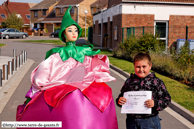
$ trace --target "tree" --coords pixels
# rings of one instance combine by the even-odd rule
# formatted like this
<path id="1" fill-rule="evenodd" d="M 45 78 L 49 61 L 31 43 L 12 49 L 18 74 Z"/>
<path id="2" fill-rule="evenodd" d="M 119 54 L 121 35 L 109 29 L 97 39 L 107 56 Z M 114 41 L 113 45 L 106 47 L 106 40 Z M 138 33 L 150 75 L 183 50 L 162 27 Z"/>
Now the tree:
<path id="1" fill-rule="evenodd" d="M 1 24 L 2 27 L 5 28 L 7 27 L 6 23 L 3 21 Z"/>
<path id="2" fill-rule="evenodd" d="M 89 27 L 93 26 L 93 16 L 86 16 L 86 25 Z M 80 15 L 80 17 L 84 22 L 79 24 L 82 26 L 85 26 L 85 19 L 85 15 Z"/>
<path id="3" fill-rule="evenodd" d="M 23 19 L 17 16 L 15 12 L 12 12 L 14 13 L 7 15 L 9 16 L 5 19 L 4 23 L 5 21 L 6 27 L 10 28 L 14 28 L 20 30 L 21 30 L 22 26 L 23 28 L 24 23 Z"/>

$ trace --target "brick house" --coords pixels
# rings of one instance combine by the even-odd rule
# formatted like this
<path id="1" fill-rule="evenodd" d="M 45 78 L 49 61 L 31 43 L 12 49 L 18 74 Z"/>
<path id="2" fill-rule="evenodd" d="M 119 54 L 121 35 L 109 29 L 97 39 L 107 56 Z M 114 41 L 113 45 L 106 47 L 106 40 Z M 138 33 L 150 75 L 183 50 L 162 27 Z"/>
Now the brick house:
<path id="1" fill-rule="evenodd" d="M 0 25 L 5 19 L 6 17 L 7 19 L 8 14 L 3 5 L 0 5 Z"/>
<path id="2" fill-rule="evenodd" d="M 4 20 L 8 15 L 9 14 L 13 13 L 14 12 L 15 12 L 17 16 L 22 18 L 24 22 L 24 28 L 29 28 L 30 26 L 30 10 L 29 12 L 30 7 L 34 6 L 35 5 L 37 4 L 33 3 L 25 3 L 15 2 L 11 2 L 8 0 L 4 2 L 1 7 L 1 10 L 4 10 L 5 18 L 1 19 L 3 20 L 1 21 L 0 22 L 4 21 Z"/>
<path id="3" fill-rule="evenodd" d="M 93 14 L 93 24 L 94 22 L 93 31 L 93 43 L 111 49 L 117 48 L 117 44 L 122 42 L 122 39 L 126 38 L 128 32 L 132 32 L 134 34 L 145 32 L 150 32 L 156 35 L 156 32 L 160 32 L 160 39 L 166 44 L 166 48 L 169 48 L 173 46 L 176 47 L 177 39 L 186 39 L 186 35 L 188 39 L 194 39 L 194 0 L 108 0 L 108 8 L 100 11 Z M 105 42 L 105 34 L 109 36 L 107 38 Z M 162 26 L 162 29 L 157 26 Z"/>
<path id="4" fill-rule="evenodd" d="M 91 10 L 92 14 L 99 12 L 101 10 L 107 9 L 108 4 L 108 0 L 98 0 L 96 1 L 90 5 Z"/>
<path id="5" fill-rule="evenodd" d="M 61 25 L 62 20 L 63 16 L 67 9 L 70 5 L 72 6 L 71 13 L 72 18 L 83 28 L 85 24 L 84 18 L 82 18 L 86 16 L 85 15 L 84 11 L 86 10 L 88 11 L 87 16 L 92 16 L 91 10 L 90 9 L 90 5 L 96 0 L 60 0 L 54 7 L 54 8 L 50 14 L 41 21 L 41 23 L 44 23 L 44 28 L 46 28 L 49 30 L 47 31 L 53 32 L 55 27 L 60 27 Z M 54 29 L 51 29 L 52 28 Z"/>
<path id="6" fill-rule="evenodd" d="M 86 15 L 85 14 L 84 11 L 86 10 L 88 11 L 87 16 L 92 16 L 91 10 L 90 9 L 90 5 L 96 0 L 60 0 L 56 2 L 56 0 L 49 0 L 50 2 L 53 1 L 52 4 L 47 2 L 43 1 L 38 4 L 34 7 L 30 9 L 31 13 L 31 23 L 34 23 L 34 27 L 37 28 L 43 28 L 48 30 L 47 36 L 48 35 L 49 35 L 53 32 L 55 27 L 60 27 L 61 25 L 62 19 L 65 12 L 70 5 L 72 6 L 71 15 L 74 20 L 82 27 L 84 27 L 85 19 L 81 18 Z M 43 13 L 43 11 L 44 9 L 46 14 L 44 17 Z M 35 11 L 37 11 L 36 13 L 37 16 L 35 17 Z M 44 5 L 45 8 L 41 7 Z M 47 12 L 46 10 L 47 8 Z M 52 5 L 52 8 L 51 6 Z"/>
<path id="7" fill-rule="evenodd" d="M 48 31 L 48 33 L 52 33 L 53 31 L 52 23 L 49 24 L 45 26 L 44 23 L 41 22 L 45 19 L 43 18 L 46 18 L 52 11 L 53 13 L 54 7 L 57 3 L 58 5 L 59 0 L 44 0 L 41 2 L 29 9 L 30 10 L 31 20 L 30 18 L 31 24 L 31 28 L 36 28 L 47 29 Z M 36 30 L 40 32 L 37 32 L 35 31 L 36 34 L 34 34 L 38 36 L 43 35 L 42 32 L 42 30 Z"/>

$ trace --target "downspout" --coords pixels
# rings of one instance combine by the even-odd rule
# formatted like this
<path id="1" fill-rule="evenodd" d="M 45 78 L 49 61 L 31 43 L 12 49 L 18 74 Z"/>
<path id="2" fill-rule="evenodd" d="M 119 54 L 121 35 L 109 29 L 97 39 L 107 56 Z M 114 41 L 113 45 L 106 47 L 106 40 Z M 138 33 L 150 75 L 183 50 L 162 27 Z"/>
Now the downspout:
<path id="1" fill-rule="evenodd" d="M 102 41 L 103 35 L 102 37 L 103 27 L 103 12 L 101 8 L 101 48 L 102 46 Z"/>
<path id="2" fill-rule="evenodd" d="M 166 48 L 166 53 L 168 50 L 168 31 L 169 27 L 168 26 L 168 22 L 166 22 L 166 46 L 165 44 Z"/>
<path id="3" fill-rule="evenodd" d="M 78 8 L 78 13 L 76 14 L 78 14 L 77 18 L 77 22 L 79 25 L 79 4 L 75 6 Z"/>
<path id="4" fill-rule="evenodd" d="M 53 33 L 54 31 L 54 24 L 55 23 L 51 22 L 53 25 Z"/>
<path id="5" fill-rule="evenodd" d="M 30 29 L 32 29 L 33 28 L 31 22 L 31 10 L 30 12 Z"/>

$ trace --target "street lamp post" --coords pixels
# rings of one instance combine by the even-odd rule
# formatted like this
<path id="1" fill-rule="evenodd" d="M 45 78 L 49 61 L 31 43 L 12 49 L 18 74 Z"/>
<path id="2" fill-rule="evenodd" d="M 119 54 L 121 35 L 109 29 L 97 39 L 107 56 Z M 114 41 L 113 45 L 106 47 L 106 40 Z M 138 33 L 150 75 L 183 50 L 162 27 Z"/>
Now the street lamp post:
<path id="1" fill-rule="evenodd" d="M 86 10 L 84 11 L 85 15 L 85 39 L 86 37 L 86 14 L 89 12 Z"/>

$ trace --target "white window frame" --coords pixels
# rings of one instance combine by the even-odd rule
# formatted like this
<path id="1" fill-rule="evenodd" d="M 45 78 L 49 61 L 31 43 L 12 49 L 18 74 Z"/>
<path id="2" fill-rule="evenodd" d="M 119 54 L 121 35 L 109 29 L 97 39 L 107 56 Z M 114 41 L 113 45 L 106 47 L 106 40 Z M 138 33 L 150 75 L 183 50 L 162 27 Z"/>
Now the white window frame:
<path id="1" fill-rule="evenodd" d="M 46 10 L 44 8 L 42 11 L 42 15 L 45 16 L 46 16 Z"/>
<path id="2" fill-rule="evenodd" d="M 161 40 L 165 40 L 165 47 L 167 52 L 168 42 L 168 28 L 169 30 L 168 25 L 168 21 L 155 21 L 154 24 L 154 35 L 156 35 L 156 27 L 155 29 L 156 23 L 160 22 L 161 23 L 166 23 L 166 37 L 164 38 L 158 38 Z"/>
<path id="3" fill-rule="evenodd" d="M 38 11 L 34 11 L 34 17 L 38 17 Z"/>
<path id="4" fill-rule="evenodd" d="M 93 12 L 94 8 L 92 6 L 91 8 L 91 12 L 93 15 Z"/>
<path id="5" fill-rule="evenodd" d="M 28 14 L 26 14 L 26 18 L 28 19 L 30 19 L 30 15 Z M 29 15 L 29 18 L 28 17 Z"/>
<path id="6" fill-rule="evenodd" d="M 74 12 L 75 8 L 73 6 L 70 13 L 73 14 L 74 14 Z"/>
<path id="7" fill-rule="evenodd" d="M 1 19 L 2 17 L 3 19 L 2 15 L 4 15 L 5 17 L 3 17 L 6 18 L 6 14 L 5 16 L 5 14 L 1 14 Z"/>
<path id="8" fill-rule="evenodd" d="M 64 8 L 60 8 L 60 14 L 63 14 L 64 12 Z"/>
<path id="9" fill-rule="evenodd" d="M 17 16 L 17 18 L 22 18 L 20 14 L 16 14 Z"/>

